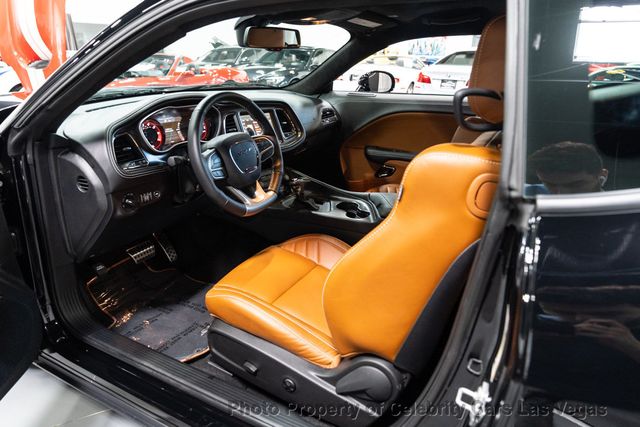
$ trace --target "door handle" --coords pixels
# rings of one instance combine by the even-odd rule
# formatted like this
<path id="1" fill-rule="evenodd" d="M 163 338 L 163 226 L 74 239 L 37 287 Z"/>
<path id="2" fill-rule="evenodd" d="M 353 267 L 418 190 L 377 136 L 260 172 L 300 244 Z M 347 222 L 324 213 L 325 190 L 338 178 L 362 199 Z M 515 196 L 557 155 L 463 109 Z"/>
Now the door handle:
<path id="1" fill-rule="evenodd" d="M 385 164 L 384 163 L 375 173 L 375 177 L 378 178 L 385 178 L 391 176 L 395 173 L 396 169 L 395 167 Z"/>

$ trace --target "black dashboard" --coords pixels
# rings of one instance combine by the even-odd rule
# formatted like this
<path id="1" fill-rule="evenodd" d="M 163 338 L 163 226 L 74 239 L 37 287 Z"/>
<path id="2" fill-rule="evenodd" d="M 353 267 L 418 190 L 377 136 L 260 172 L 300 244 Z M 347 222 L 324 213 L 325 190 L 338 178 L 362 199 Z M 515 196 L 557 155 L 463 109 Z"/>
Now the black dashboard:
<path id="1" fill-rule="evenodd" d="M 190 170 L 186 144 L 188 123 L 195 107 L 209 92 L 184 92 L 104 101 L 82 105 L 62 123 L 54 137 L 53 148 L 55 154 L 55 182 L 61 195 L 60 219 L 66 231 L 68 250 L 79 260 L 113 249 L 127 239 L 132 241 L 158 230 L 205 203 Z M 285 158 L 312 147 L 330 142 L 338 130 L 339 120 L 334 108 L 324 100 L 279 90 L 237 91 L 250 98 L 261 108 L 279 136 Z M 256 120 L 235 104 L 223 104 L 207 112 L 200 139 L 209 140 L 218 133 L 245 132 L 258 136 L 264 131 Z"/>

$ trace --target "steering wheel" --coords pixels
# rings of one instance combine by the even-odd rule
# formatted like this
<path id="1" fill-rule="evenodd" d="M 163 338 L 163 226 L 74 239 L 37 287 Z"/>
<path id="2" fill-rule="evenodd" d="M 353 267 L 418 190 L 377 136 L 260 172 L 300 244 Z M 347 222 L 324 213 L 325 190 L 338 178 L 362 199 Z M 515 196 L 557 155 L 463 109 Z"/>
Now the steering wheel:
<path id="1" fill-rule="evenodd" d="M 198 182 L 207 196 L 228 213 L 241 217 L 252 216 L 264 210 L 276 201 L 277 193 L 282 181 L 284 167 L 279 138 L 272 125 L 263 112 L 254 102 L 242 95 L 231 92 L 222 92 L 205 97 L 194 109 L 188 126 L 188 151 L 191 164 Z M 245 132 L 235 132 L 217 135 L 209 141 L 202 143 L 201 138 L 206 113 L 215 105 L 237 104 L 249 113 L 254 120 L 258 121 L 263 130 L 263 135 L 253 136 Z M 270 159 L 272 166 L 270 183 L 265 191 L 259 181 L 261 176 L 263 163 Z M 220 187 L 224 187 L 228 192 L 223 191 Z"/>

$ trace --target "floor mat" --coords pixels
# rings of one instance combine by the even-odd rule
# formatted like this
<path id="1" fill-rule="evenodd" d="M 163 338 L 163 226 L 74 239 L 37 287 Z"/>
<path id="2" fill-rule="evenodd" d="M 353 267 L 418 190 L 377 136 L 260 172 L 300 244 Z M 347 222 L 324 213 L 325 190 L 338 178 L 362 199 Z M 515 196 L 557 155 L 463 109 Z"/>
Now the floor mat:
<path id="1" fill-rule="evenodd" d="M 154 270 L 149 267 L 125 260 L 109 269 L 108 273 L 87 283 L 88 292 L 102 311 L 113 319 L 110 327 L 113 331 L 169 356 L 184 362 L 198 357 L 208 352 L 207 331 L 212 319 L 205 306 L 205 295 L 211 284 L 192 279 L 175 269 Z"/>

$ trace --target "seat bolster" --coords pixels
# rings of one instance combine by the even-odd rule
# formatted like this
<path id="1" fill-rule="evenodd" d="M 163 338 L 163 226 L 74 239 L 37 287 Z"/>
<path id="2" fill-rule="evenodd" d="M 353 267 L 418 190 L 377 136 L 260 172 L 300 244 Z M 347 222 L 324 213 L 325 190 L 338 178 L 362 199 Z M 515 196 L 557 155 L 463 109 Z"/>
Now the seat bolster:
<path id="1" fill-rule="evenodd" d="M 207 293 L 206 304 L 209 311 L 215 316 L 247 332 L 260 337 L 287 350 L 304 358 L 309 361 L 325 368 L 334 368 L 340 363 L 340 356 L 334 347 L 331 338 L 320 331 L 277 308 L 235 287 L 219 283 Z"/>
<path id="2" fill-rule="evenodd" d="M 342 241 L 331 236 L 320 234 L 309 234 L 290 239 L 279 245 L 281 248 L 306 258 L 323 267 L 330 270 L 341 257 L 349 250 L 350 246 Z"/>

